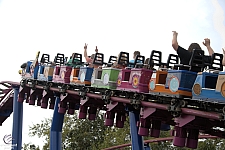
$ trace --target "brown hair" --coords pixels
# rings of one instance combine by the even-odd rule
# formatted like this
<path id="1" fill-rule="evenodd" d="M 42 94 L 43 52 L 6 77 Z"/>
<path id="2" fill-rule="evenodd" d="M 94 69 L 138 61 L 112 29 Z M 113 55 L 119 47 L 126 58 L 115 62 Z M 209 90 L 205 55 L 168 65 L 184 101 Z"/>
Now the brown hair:
<path id="1" fill-rule="evenodd" d="M 93 59 L 94 59 L 95 55 L 96 54 L 92 54 L 90 58 Z"/>
<path id="2" fill-rule="evenodd" d="M 145 64 L 149 64 L 149 60 L 151 59 L 147 58 L 144 63 Z"/>
<path id="3" fill-rule="evenodd" d="M 138 55 L 140 55 L 140 52 L 138 51 L 134 51 L 134 55 L 133 53 L 134 57 L 134 58 Z"/>
<path id="4" fill-rule="evenodd" d="M 195 49 L 201 49 L 200 45 L 197 43 L 191 43 L 188 49 L 189 52 L 192 52 L 194 48 Z"/>

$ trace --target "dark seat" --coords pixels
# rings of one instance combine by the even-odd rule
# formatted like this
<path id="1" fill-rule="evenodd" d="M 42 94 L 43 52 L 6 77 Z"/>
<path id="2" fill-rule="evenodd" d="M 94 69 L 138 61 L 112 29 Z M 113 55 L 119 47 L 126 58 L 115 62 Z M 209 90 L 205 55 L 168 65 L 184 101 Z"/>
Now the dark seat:
<path id="1" fill-rule="evenodd" d="M 153 67 L 156 66 L 161 66 L 162 62 L 162 52 L 161 51 L 153 50 L 152 49 L 150 56 L 149 65 Z"/>
<path id="2" fill-rule="evenodd" d="M 136 55 L 136 56 L 133 63 L 129 62 L 129 67 L 134 68 L 134 67 L 137 68 L 142 68 L 144 64 L 145 58 L 144 56 L 140 55 Z"/>
<path id="3" fill-rule="evenodd" d="M 110 67 L 117 61 L 117 57 L 115 56 L 110 56 L 108 63 L 103 63 L 106 65 L 108 66 L 106 67 Z"/>
<path id="4" fill-rule="evenodd" d="M 104 54 L 100 53 L 96 53 L 94 57 L 93 64 L 102 66 L 104 62 Z"/>
<path id="5" fill-rule="evenodd" d="M 129 64 L 129 53 L 125 52 L 120 52 L 117 63 L 120 65 L 125 66 L 123 67 L 127 67 Z"/>
<path id="6" fill-rule="evenodd" d="M 48 64 L 50 60 L 50 55 L 48 54 L 42 54 L 42 56 L 40 62 L 44 64 Z"/>
<path id="7" fill-rule="evenodd" d="M 57 65 L 61 65 L 59 66 L 64 65 L 65 61 L 64 56 L 64 54 L 58 53 L 57 54 L 54 59 L 54 63 Z"/>
<path id="8" fill-rule="evenodd" d="M 134 67 L 137 68 L 143 68 L 145 59 L 145 56 L 139 55 L 137 55 L 134 61 Z"/>
<path id="9" fill-rule="evenodd" d="M 215 53 L 213 53 L 211 57 L 211 62 L 208 66 L 209 71 L 220 72 L 218 71 L 223 71 L 223 67 L 222 62 L 223 58 L 223 54 Z"/>
<path id="10" fill-rule="evenodd" d="M 167 68 L 168 68 L 175 69 L 173 68 L 175 64 L 179 64 L 179 59 L 178 55 L 173 54 L 169 54 L 168 59 L 166 64 L 165 64 Z"/>
<path id="11" fill-rule="evenodd" d="M 204 68 L 205 65 L 204 60 L 204 51 L 202 50 L 193 50 L 190 61 L 189 60 L 189 65 L 177 64 L 174 65 L 174 67 L 179 69 L 180 70 L 187 70 L 195 72 L 202 72 Z"/>

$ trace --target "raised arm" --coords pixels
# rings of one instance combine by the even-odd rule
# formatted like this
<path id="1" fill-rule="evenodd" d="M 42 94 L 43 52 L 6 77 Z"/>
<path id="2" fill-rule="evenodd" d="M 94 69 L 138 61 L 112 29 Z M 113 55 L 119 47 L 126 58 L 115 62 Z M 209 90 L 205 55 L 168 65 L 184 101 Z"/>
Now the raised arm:
<path id="1" fill-rule="evenodd" d="M 211 55 L 215 52 L 214 51 L 211 47 L 210 44 L 210 39 L 206 38 L 205 38 L 203 42 L 203 45 L 205 45 L 208 51 L 210 57 L 211 56 L 213 56 Z"/>
<path id="2" fill-rule="evenodd" d="M 176 31 L 172 31 L 173 33 L 172 46 L 175 51 L 177 51 L 178 47 L 177 37 L 178 33 Z"/>
<path id="3" fill-rule="evenodd" d="M 222 65 L 225 66 L 225 49 L 223 48 L 222 47 L 223 52 L 223 56 Z"/>
<path id="4" fill-rule="evenodd" d="M 96 45 L 96 47 L 95 52 L 98 53 L 98 49 Z"/>
<path id="5" fill-rule="evenodd" d="M 87 52 L 87 45 L 89 45 L 85 43 L 84 50 L 84 57 L 87 58 L 88 57 Z"/>

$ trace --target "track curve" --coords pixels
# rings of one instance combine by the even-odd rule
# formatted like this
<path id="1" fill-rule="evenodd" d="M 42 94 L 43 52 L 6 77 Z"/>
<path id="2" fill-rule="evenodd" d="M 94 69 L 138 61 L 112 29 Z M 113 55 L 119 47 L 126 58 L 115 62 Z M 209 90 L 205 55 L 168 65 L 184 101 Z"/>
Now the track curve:
<path id="1" fill-rule="evenodd" d="M 12 88 L 17 87 L 21 84 L 18 82 L 7 81 L 3 81 L 1 82 L 0 83 L 0 126 L 2 126 L 3 122 L 10 116 L 13 111 L 13 103 L 14 89 Z"/>

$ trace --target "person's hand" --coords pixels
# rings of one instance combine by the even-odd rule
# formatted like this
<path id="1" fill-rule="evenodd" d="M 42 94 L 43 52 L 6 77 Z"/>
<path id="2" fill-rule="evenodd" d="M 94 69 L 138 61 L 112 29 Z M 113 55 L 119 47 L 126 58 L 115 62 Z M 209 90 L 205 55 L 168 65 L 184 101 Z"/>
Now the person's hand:
<path id="1" fill-rule="evenodd" d="M 98 49 L 96 45 L 96 47 L 95 52 L 98 53 Z"/>
<path id="2" fill-rule="evenodd" d="M 225 49 L 223 48 L 222 47 L 223 53 L 224 56 L 225 54 Z"/>
<path id="3" fill-rule="evenodd" d="M 84 49 L 87 49 L 88 44 L 85 43 Z"/>
<path id="4" fill-rule="evenodd" d="M 175 31 L 171 31 L 173 32 L 173 36 L 177 36 L 179 34 Z"/>
<path id="5" fill-rule="evenodd" d="M 203 45 L 207 46 L 206 47 L 210 46 L 210 39 L 206 38 L 205 38 L 203 42 Z"/>

